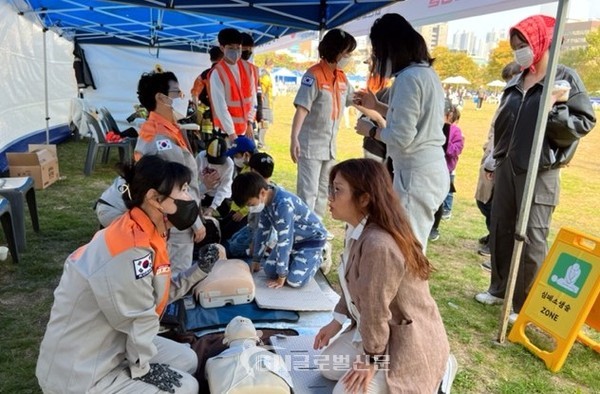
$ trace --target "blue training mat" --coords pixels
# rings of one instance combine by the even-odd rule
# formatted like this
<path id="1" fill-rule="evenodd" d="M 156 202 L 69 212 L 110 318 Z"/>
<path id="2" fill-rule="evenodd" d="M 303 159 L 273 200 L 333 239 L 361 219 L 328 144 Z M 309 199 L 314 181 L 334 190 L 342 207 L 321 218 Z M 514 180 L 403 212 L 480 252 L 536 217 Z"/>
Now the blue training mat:
<path id="1" fill-rule="evenodd" d="M 196 331 L 211 328 L 225 327 L 235 316 L 242 316 L 251 319 L 253 323 L 262 322 L 284 321 L 291 322 L 296 322 L 299 318 L 299 314 L 294 311 L 290 311 L 267 309 L 262 309 L 253 301 L 252 303 L 239 305 L 229 305 L 221 307 L 205 309 L 198 304 L 194 307 L 186 310 L 185 324 L 187 331 Z"/>

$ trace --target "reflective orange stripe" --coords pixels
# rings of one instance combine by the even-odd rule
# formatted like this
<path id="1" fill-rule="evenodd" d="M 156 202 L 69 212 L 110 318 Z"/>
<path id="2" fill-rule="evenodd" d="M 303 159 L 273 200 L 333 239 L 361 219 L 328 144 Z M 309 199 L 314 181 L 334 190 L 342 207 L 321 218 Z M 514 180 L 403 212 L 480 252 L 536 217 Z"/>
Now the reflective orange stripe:
<path id="1" fill-rule="evenodd" d="M 154 251 L 153 262 L 153 272 L 155 276 L 166 276 L 164 284 L 158 288 L 154 288 L 160 293 L 157 294 L 156 311 L 159 316 L 161 316 L 168 302 L 171 275 L 170 262 L 167 249 L 166 241 L 158 232 L 152 222 L 140 208 L 133 208 L 114 221 L 105 231 L 104 235 L 109 253 L 113 256 L 115 256 L 133 247 L 150 248 Z"/>
<path id="2" fill-rule="evenodd" d="M 341 99 L 340 95 L 341 91 L 348 89 L 347 84 L 348 84 L 347 79 L 343 71 L 339 69 L 331 70 L 325 60 L 322 60 L 308 69 L 308 72 L 315 76 L 319 90 L 325 90 L 330 91 L 333 99 L 333 106 L 331 115 L 331 119 L 335 120 L 339 118 L 342 112 L 343 107 L 346 103 L 341 103 Z"/>
<path id="3" fill-rule="evenodd" d="M 247 62 L 241 60 L 237 63 L 240 74 L 240 81 L 241 89 L 236 81 L 233 74 L 228 66 L 226 65 L 224 60 L 220 60 L 215 66 L 211 72 L 216 71 L 225 88 L 225 100 L 227 104 L 229 114 L 231 115 L 236 134 L 240 135 L 244 134 L 247 128 L 248 114 L 250 112 L 252 103 L 252 87 L 249 76 L 252 74 L 251 65 Z M 222 129 L 222 123 L 217 114 L 213 113 L 213 120 L 216 126 Z"/>
<path id="4" fill-rule="evenodd" d="M 158 135 L 163 135 L 174 141 L 182 150 L 192 151 L 180 128 L 176 125 L 155 112 L 151 110 L 147 121 L 143 123 L 139 132 L 139 138 L 146 142 L 151 142 Z M 134 153 L 134 160 L 139 161 L 144 154 L 136 150 Z"/>

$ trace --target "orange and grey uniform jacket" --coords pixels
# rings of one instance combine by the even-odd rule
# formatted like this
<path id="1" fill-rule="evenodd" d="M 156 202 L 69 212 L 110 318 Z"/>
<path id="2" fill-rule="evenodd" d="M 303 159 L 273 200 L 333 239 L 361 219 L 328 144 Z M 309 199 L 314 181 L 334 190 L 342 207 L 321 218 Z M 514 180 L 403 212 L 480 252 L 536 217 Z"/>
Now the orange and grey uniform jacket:
<path id="1" fill-rule="evenodd" d="M 222 60 L 214 66 L 209 75 L 209 82 L 208 86 L 214 125 L 220 129 L 228 135 L 234 134 L 241 135 L 245 134 L 249 122 L 253 122 L 255 118 L 257 98 L 256 90 L 257 80 L 255 80 L 253 67 L 247 61 L 239 60 L 235 65 L 229 65 L 226 61 Z"/>
<path id="2" fill-rule="evenodd" d="M 190 149 L 188 141 L 177 125 L 155 112 L 151 111 L 147 120 L 141 127 L 135 149 L 135 161 L 139 160 L 142 156 L 149 155 L 156 155 L 165 160 L 179 163 L 184 165 L 193 173 L 189 185 L 189 192 L 193 199 L 199 204 L 201 199 L 197 166 L 194 156 Z M 203 226 L 199 217 L 191 228 L 195 231 Z M 172 234 L 176 229 L 171 230 Z"/>
<path id="3" fill-rule="evenodd" d="M 332 70 L 324 59 L 310 67 L 302 77 L 301 84 L 294 101 L 294 105 L 303 107 L 309 111 L 301 127 L 298 138 L 302 151 L 302 156 L 308 159 L 321 160 L 331 160 L 336 158 L 336 138 L 340 122 L 345 106 L 350 106 L 352 102 L 353 90 L 343 71 L 339 69 Z"/>
<path id="4" fill-rule="evenodd" d="M 199 98 L 199 96 L 206 87 L 207 83 L 206 79 L 202 78 L 205 70 L 194 80 L 193 86 L 191 90 L 191 96 L 197 98 Z"/>
<path id="5" fill-rule="evenodd" d="M 119 366 L 129 367 L 132 378 L 143 376 L 149 371 L 149 363 L 157 351 L 153 341 L 159 330 L 159 317 L 168 303 L 185 295 L 191 287 L 206 276 L 196 265 L 172 278 L 165 240 L 158 232 L 152 222 L 140 208 L 134 208 L 117 219 L 108 227 L 98 232 L 88 244 L 79 248 L 67 258 L 60 282 L 54 293 L 55 298 L 46 332 L 41 344 L 36 373 L 40 385 L 44 392 L 85 393 L 108 373 Z"/>

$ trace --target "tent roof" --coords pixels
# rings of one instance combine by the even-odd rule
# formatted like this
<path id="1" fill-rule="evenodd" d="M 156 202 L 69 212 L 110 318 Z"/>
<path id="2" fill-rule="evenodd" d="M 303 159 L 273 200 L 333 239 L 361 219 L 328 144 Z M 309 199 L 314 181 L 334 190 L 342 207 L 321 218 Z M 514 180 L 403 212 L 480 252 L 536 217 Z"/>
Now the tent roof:
<path id="1" fill-rule="evenodd" d="M 80 43 L 144 46 L 196 51 L 205 51 L 217 43 L 217 33 L 225 27 L 232 27 L 251 34 L 257 46 L 280 37 L 303 30 L 331 29 L 392 2 L 388 0 L 263 0 L 254 1 L 232 0 L 127 0 L 118 1 L 106 0 L 14 0 L 13 4 L 20 14 L 33 16 L 46 28 L 53 30 L 66 37 L 75 39 Z"/>

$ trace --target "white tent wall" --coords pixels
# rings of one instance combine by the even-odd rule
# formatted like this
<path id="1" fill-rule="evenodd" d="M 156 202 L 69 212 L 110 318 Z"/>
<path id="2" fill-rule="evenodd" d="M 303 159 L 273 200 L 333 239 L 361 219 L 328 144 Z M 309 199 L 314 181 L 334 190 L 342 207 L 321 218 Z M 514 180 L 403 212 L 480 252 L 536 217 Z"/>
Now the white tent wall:
<path id="1" fill-rule="evenodd" d="M 78 92 L 73 66 L 73 43 L 51 31 L 44 32 L 36 21 L 17 14 L 10 3 L 0 1 L 0 65 L 0 78 L 3 92 L 0 96 L 0 173 L 8 169 L 5 152 L 27 150 L 27 143 L 45 143 L 46 118 L 44 90 L 44 33 L 46 37 L 48 88 L 49 124 L 52 142 L 69 134 L 68 124 L 73 116 L 72 108 L 81 108 L 75 104 Z M 96 85 L 97 90 L 87 88 L 84 92 L 86 105 L 97 108 L 105 106 L 112 112 L 116 120 L 125 126 L 125 120 L 133 111 L 133 104 L 137 103 L 137 83 L 142 73 L 153 70 L 157 63 L 165 70 L 173 71 L 177 76 L 182 90 L 188 98 L 195 78 L 211 64 L 207 54 L 161 49 L 157 59 L 156 49 L 95 45 L 82 45 Z"/>
<path id="2" fill-rule="evenodd" d="M 93 45 L 82 45 L 97 89 L 86 88 L 84 92 L 85 103 L 96 108 L 104 106 L 111 112 L 121 127 L 127 127 L 125 120 L 134 110 L 133 105 L 139 103 L 137 96 L 137 85 L 141 75 L 145 72 L 151 72 L 158 63 L 166 71 L 173 71 L 178 79 L 181 89 L 185 94 L 185 98 L 190 98 L 190 91 L 197 76 L 204 70 L 210 66 L 210 60 L 208 54 L 160 49 L 159 58 L 156 57 L 156 49 L 149 50 L 148 48 Z"/>
<path id="3" fill-rule="evenodd" d="M 0 97 L 0 153 L 10 145 L 23 138 L 41 131 L 45 132 L 46 124 L 44 88 L 44 55 L 43 48 L 44 34 L 41 27 L 24 17 L 17 15 L 11 5 L 0 1 L 0 75 L 2 86 L 2 93 Z M 47 49 L 48 90 L 50 127 L 66 124 L 69 114 L 70 98 L 76 95 L 76 84 L 73 69 L 72 43 L 49 31 L 46 33 Z M 2 171 L 2 160 L 0 160 L 0 171 Z M 41 141 L 45 141 L 45 133 Z"/>

